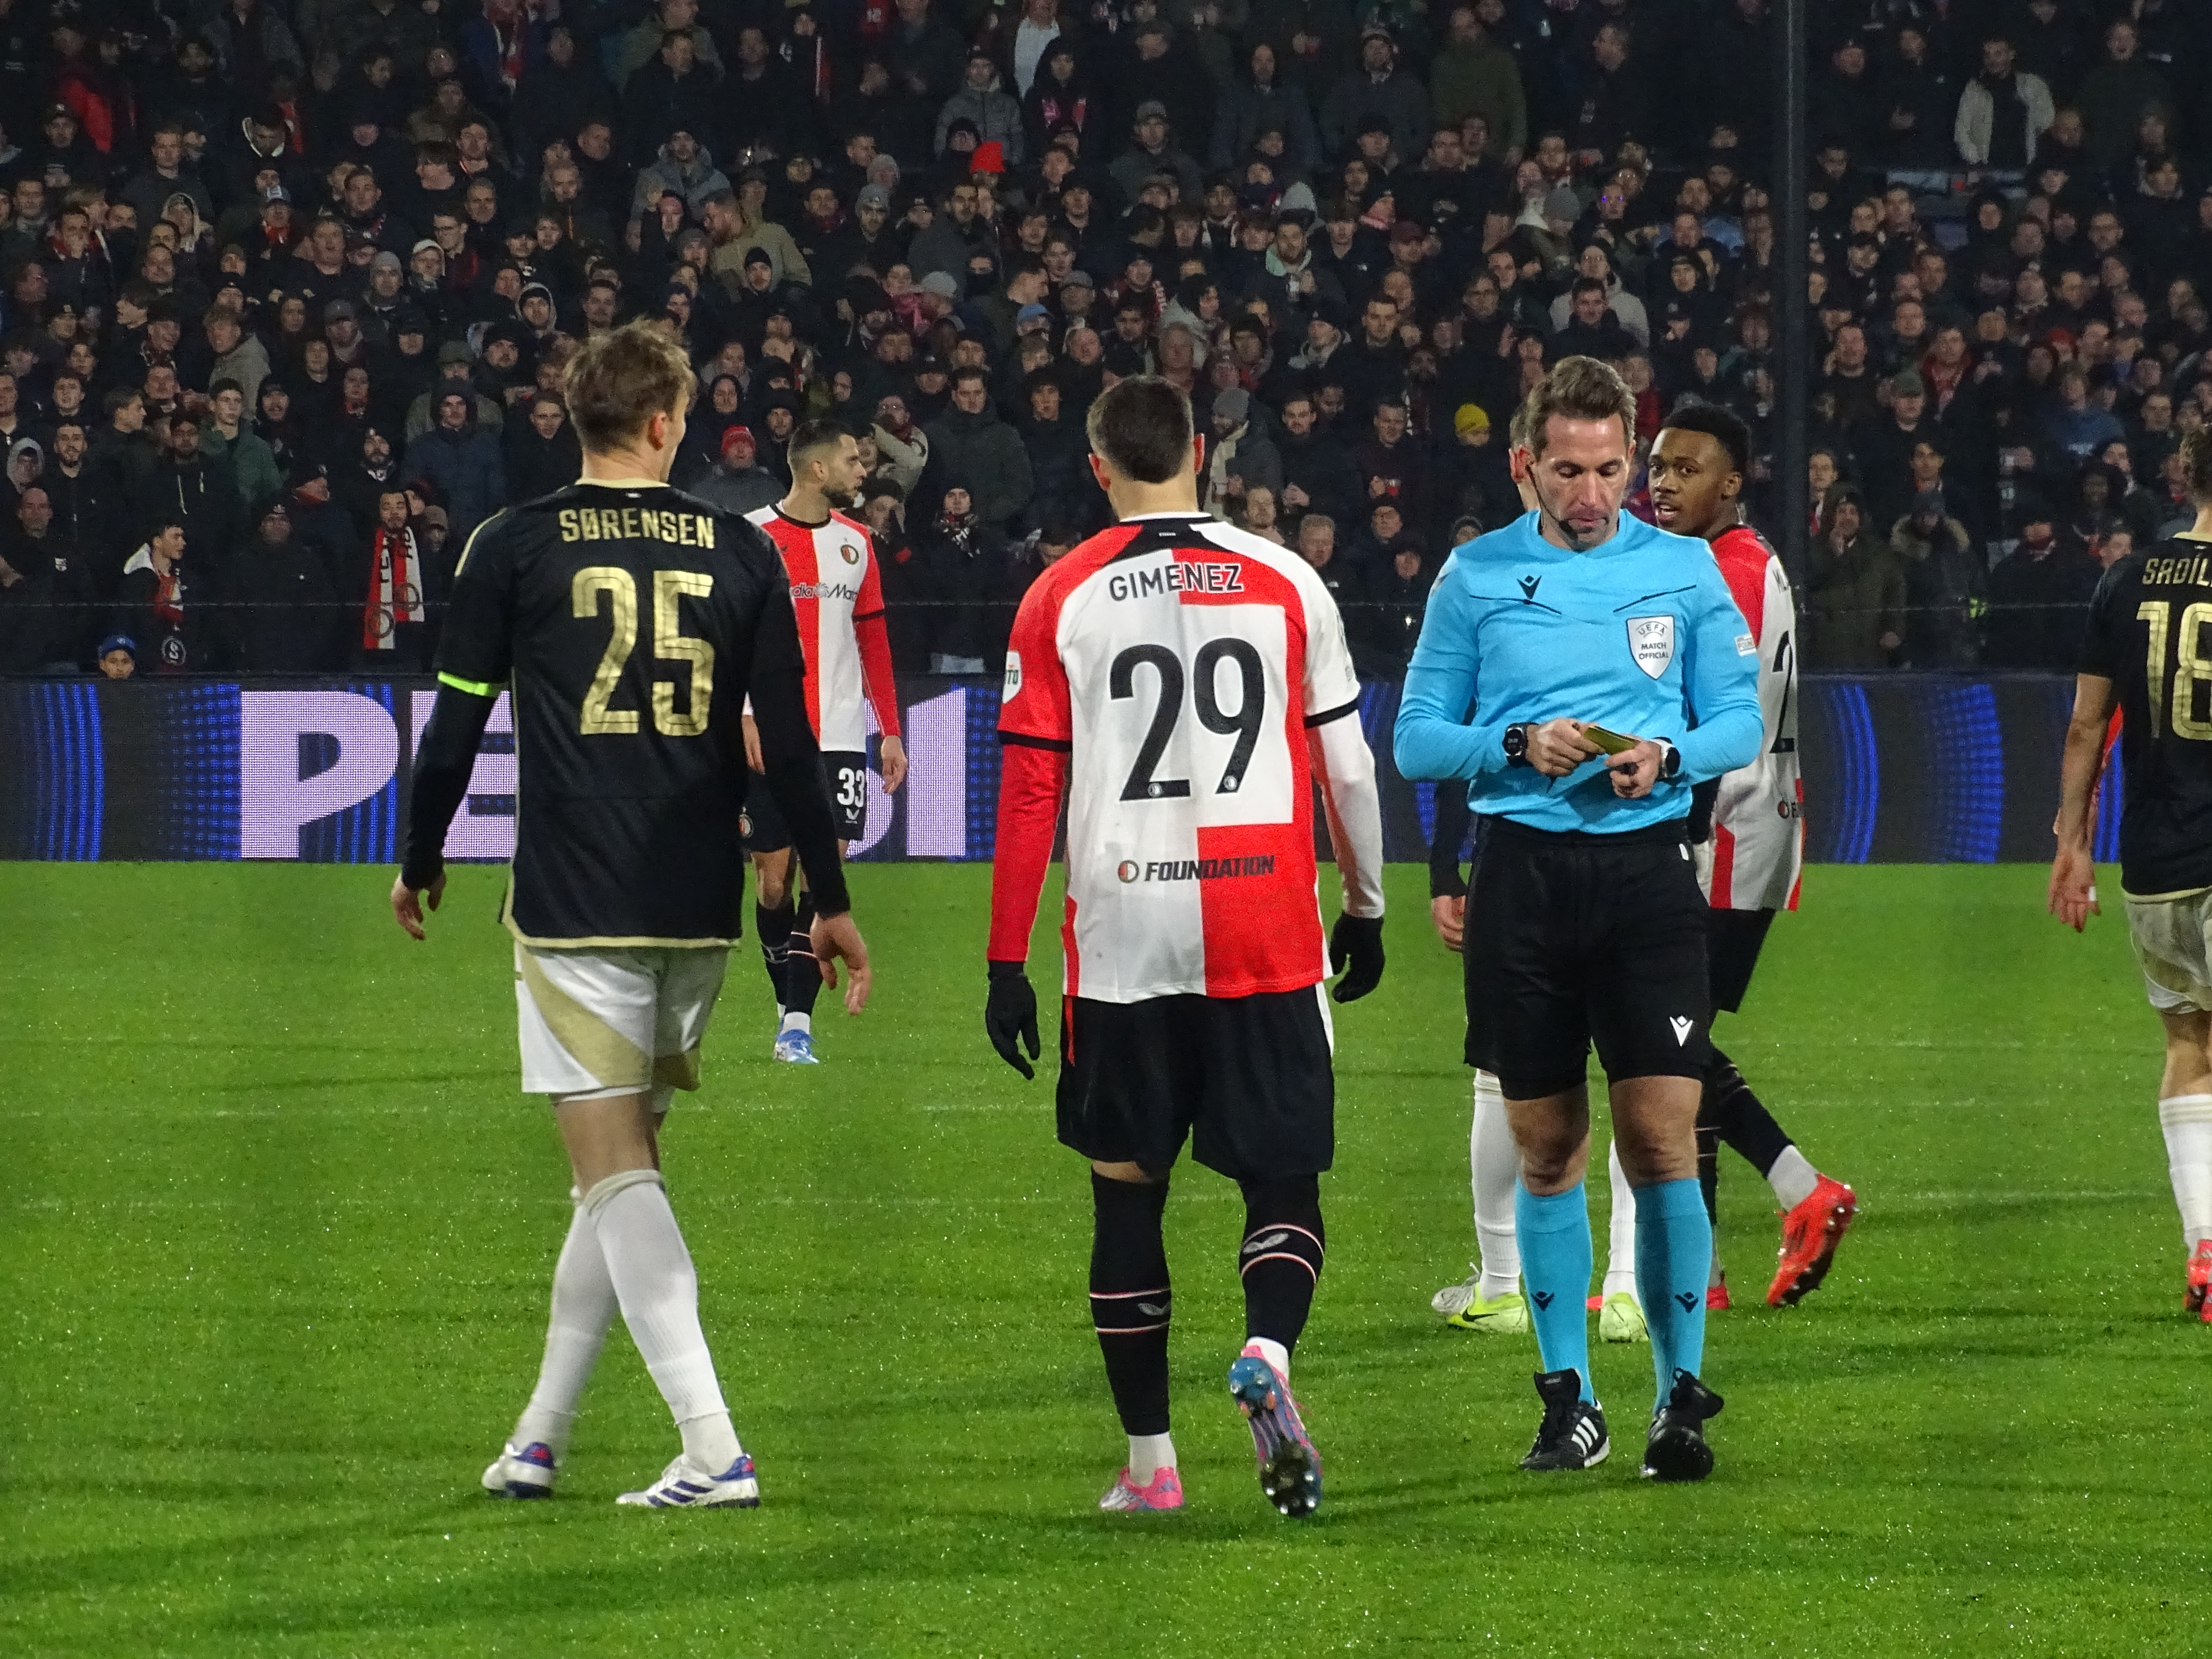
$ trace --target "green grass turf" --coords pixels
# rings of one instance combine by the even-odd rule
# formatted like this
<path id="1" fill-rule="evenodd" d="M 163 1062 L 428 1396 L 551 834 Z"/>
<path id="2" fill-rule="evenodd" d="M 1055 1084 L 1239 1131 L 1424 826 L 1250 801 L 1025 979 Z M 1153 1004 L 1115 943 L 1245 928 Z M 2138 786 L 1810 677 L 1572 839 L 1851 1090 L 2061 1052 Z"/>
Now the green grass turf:
<path id="1" fill-rule="evenodd" d="M 1816 1161 L 1859 1186 L 1863 1216 L 1827 1285 L 1800 1311 L 1738 1310 L 1715 1320 L 1706 1375 L 1729 1399 L 1709 1485 L 1654 1490 L 1633 1474 L 1651 1378 L 1647 1349 L 1598 1351 L 1617 1452 L 1592 1474 L 1535 1479 L 1514 1468 L 1534 1427 L 1534 1344 L 1448 1333 L 1425 1305 L 1471 1254 L 1455 972 L 1426 928 L 1419 870 L 1392 871 L 1391 969 L 1381 994 L 1340 1015 L 1340 1164 L 1324 1186 L 1332 1252 L 1297 1379 L 1329 1468 L 1324 1510 L 1297 1526 L 1265 1509 L 1221 1376 L 1241 1334 L 1231 1259 L 1242 1212 L 1227 1182 L 1185 1166 L 1170 1201 L 1177 1436 L 1191 1507 L 1164 1521 L 1100 1516 L 1093 1506 L 1122 1455 L 1083 1300 L 1090 1225 L 1084 1167 L 1054 1143 L 1049 1081 L 1023 1085 L 980 1037 L 985 869 L 872 866 L 854 884 L 881 972 L 877 1005 L 859 1024 L 825 1015 L 818 1072 L 771 1067 L 764 989 L 750 944 L 736 955 L 700 1098 L 681 1102 L 668 1138 L 672 1194 L 702 1271 L 705 1323 L 767 1497 L 757 1513 L 640 1514 L 611 1504 L 672 1455 L 673 1432 L 626 1336 L 611 1337 L 555 1503 L 493 1503 L 476 1486 L 533 1377 L 568 1179 L 543 1105 L 517 1094 L 507 943 L 492 920 L 498 874 L 461 871 L 427 948 L 399 936 L 373 869 L 13 866 L 0 884 L 0 1653 L 387 1654 L 603 1652 L 1056 1654 L 2203 1652 L 2199 1329 L 2178 1316 L 2180 1256 L 2154 1109 L 2158 1043 L 2113 916 L 2079 940 L 2042 916 L 2039 870 L 1816 868 L 1725 1042 Z M 1722 1241 L 1741 1299 L 1756 1304 L 1775 1245 L 1765 1184 L 1729 1159 Z"/>

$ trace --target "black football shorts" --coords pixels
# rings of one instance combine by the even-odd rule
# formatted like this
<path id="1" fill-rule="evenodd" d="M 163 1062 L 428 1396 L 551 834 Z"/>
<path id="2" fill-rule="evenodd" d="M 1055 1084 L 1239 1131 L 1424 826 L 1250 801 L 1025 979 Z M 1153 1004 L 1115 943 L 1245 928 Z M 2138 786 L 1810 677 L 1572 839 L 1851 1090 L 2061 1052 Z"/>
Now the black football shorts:
<path id="1" fill-rule="evenodd" d="M 1608 1080 L 1656 1076 L 1703 1077 L 1710 1063 L 1711 998 L 1707 952 L 1709 910 L 1680 823 L 1611 835 L 1545 832 L 1493 817 L 1480 821 L 1466 918 L 1467 1061 L 1498 1075 L 1508 1099 L 1534 1099 L 1560 1093 L 1583 1084 L 1593 1041 Z"/>
<path id="2" fill-rule="evenodd" d="M 1715 1012 L 1739 1012 L 1775 913 L 1772 909 L 1738 910 L 1716 908 L 1710 911 L 1709 931 L 1710 982 Z"/>
<path id="3" fill-rule="evenodd" d="M 1194 1160 L 1236 1181 L 1267 1181 L 1319 1173 L 1331 1167 L 1334 1148 L 1333 1036 L 1319 987 L 1228 999 L 1177 994 L 1125 1004 L 1064 997 L 1057 1105 L 1059 1140 L 1096 1162 L 1133 1162 L 1155 1176 L 1166 1174 L 1188 1137 Z"/>
<path id="4" fill-rule="evenodd" d="M 827 750 L 821 756 L 824 776 L 840 841 L 850 842 L 864 839 L 866 822 L 868 769 L 865 753 Z M 792 846 L 792 837 L 771 791 L 761 774 L 750 774 L 749 777 L 741 830 L 750 853 L 779 852 Z"/>

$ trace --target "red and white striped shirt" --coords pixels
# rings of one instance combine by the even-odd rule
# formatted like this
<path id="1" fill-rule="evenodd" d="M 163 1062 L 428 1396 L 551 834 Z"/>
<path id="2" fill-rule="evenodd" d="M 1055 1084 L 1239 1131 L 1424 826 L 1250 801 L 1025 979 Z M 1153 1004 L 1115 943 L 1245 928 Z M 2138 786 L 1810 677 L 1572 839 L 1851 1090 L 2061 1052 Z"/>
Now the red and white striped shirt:
<path id="1" fill-rule="evenodd" d="M 899 736 L 899 717 L 879 577 L 868 530 L 860 523 L 835 511 L 822 526 L 807 526 L 769 506 L 746 516 L 775 544 L 785 566 L 805 657 L 806 709 L 824 753 L 866 751 L 865 702 L 872 707 L 883 735 Z"/>
<path id="2" fill-rule="evenodd" d="M 1200 515 L 1134 518 L 1087 540 L 1050 567 L 1024 595 L 1010 637 L 1000 730 L 1004 746 L 989 957 L 1023 961 L 1052 850 L 1062 785 L 1067 790 L 1066 892 L 1063 933 L 1066 994 L 1121 1004 L 1182 994 L 1226 998 L 1305 988 L 1327 976 L 1326 948 L 1316 893 L 1314 761 L 1309 749 L 1347 718 L 1356 744 L 1360 690 L 1334 599 L 1306 563 L 1272 544 Z M 1378 886 L 1361 913 L 1382 914 Z"/>
<path id="3" fill-rule="evenodd" d="M 1710 902 L 1717 908 L 1749 910 L 1797 908 L 1802 860 L 1803 796 L 1797 742 L 1797 672 L 1793 596 L 1779 557 L 1755 529 L 1741 525 L 1714 540 L 1711 548 L 1758 653 L 1758 692 L 1765 728 L 1760 755 L 1752 763 L 1723 775 L 1714 806 Z"/>

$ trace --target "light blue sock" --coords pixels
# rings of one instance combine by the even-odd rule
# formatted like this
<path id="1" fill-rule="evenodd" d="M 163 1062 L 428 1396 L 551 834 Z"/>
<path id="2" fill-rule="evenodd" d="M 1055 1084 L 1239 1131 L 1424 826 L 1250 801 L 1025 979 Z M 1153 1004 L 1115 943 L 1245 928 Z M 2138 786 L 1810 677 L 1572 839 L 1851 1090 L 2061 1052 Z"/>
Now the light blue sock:
<path id="1" fill-rule="evenodd" d="M 1523 1276 L 1542 1363 L 1547 1373 L 1572 1368 L 1581 1376 L 1581 1399 L 1595 1402 L 1589 1359 L 1586 1303 L 1593 1267 L 1593 1245 L 1583 1183 L 1555 1195 L 1536 1196 L 1516 1182 L 1514 1210 Z"/>
<path id="2" fill-rule="evenodd" d="M 1636 1227 L 1637 1280 L 1651 1340 L 1657 1387 L 1656 1410 L 1666 1402 L 1677 1368 L 1697 1376 L 1701 1370 L 1705 1319 L 1705 1293 L 1711 1257 L 1711 1231 L 1697 1179 L 1686 1178 L 1638 1189 Z"/>

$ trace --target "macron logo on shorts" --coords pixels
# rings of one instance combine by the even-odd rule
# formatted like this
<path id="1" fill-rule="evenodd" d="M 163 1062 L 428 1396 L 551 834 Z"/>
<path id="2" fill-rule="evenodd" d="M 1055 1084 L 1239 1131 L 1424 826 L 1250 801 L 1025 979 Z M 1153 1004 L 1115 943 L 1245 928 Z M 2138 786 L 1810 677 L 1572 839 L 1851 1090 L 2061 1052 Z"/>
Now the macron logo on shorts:
<path id="1" fill-rule="evenodd" d="M 1686 1047 L 1687 1037 L 1694 1028 L 1695 1022 L 1691 1018 L 1671 1016 L 1668 1022 L 1676 1037 L 1678 1047 Z"/>

